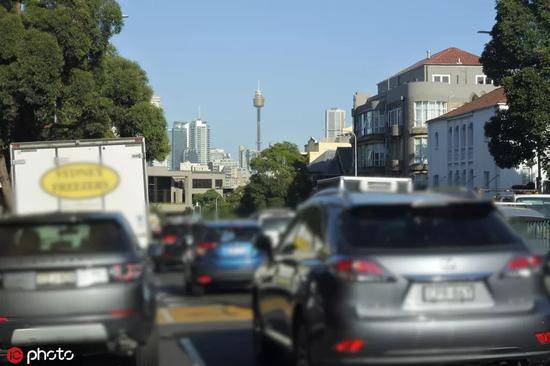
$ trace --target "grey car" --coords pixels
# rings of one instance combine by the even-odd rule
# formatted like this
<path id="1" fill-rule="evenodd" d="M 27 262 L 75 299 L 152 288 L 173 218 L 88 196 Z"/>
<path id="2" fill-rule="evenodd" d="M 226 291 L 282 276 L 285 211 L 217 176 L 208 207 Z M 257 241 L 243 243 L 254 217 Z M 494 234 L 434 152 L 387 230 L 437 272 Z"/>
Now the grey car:
<path id="1" fill-rule="evenodd" d="M 96 352 L 108 352 L 125 356 L 138 365 L 156 365 L 158 360 L 155 324 L 155 298 L 152 287 L 150 266 L 138 247 L 137 241 L 124 219 L 118 214 L 81 214 L 54 214 L 7 218 L 0 220 L 0 317 L 0 348 L 61 345 L 82 348 Z"/>
<path id="2" fill-rule="evenodd" d="M 302 205 L 278 247 L 273 250 L 267 237 L 260 237 L 255 244 L 270 258 L 256 271 L 253 288 L 254 344 L 258 357 L 269 356 L 274 344 L 288 349 L 293 364 L 302 366 L 315 365 L 457 364 L 513 361 L 528 364 L 542 362 L 550 357 L 550 310 L 547 262 L 543 257 L 533 255 L 509 226 L 491 202 L 435 193 L 356 193 L 328 189 L 319 193 Z"/>

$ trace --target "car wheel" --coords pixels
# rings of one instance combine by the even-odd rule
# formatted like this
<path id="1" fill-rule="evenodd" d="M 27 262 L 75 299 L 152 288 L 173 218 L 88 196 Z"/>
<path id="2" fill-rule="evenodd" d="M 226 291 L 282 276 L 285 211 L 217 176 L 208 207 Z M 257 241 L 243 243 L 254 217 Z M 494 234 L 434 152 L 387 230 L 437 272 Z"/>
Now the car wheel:
<path id="1" fill-rule="evenodd" d="M 273 343 L 265 336 L 263 327 L 263 323 L 256 309 L 254 309 L 253 314 L 253 349 L 256 360 L 261 361 L 269 359 L 274 353 L 273 350 Z"/>
<path id="2" fill-rule="evenodd" d="M 295 330 L 293 344 L 292 360 L 291 365 L 296 366 L 315 366 L 311 359 L 310 345 L 310 341 L 306 324 L 302 321 L 298 321 L 296 325 Z"/>
<path id="3" fill-rule="evenodd" d="M 159 357 L 158 342 L 159 340 L 157 327 L 155 327 L 146 343 L 141 345 L 136 349 L 134 357 L 136 366 L 159 366 Z"/>

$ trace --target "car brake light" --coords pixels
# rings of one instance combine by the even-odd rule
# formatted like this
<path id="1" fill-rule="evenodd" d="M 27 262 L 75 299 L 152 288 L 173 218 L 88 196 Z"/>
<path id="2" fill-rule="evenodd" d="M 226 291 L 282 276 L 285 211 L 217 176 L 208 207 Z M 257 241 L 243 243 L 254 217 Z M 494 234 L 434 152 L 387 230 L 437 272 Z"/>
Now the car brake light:
<path id="1" fill-rule="evenodd" d="M 129 317 L 135 314 L 135 311 L 130 309 L 122 309 L 118 310 L 114 310 L 109 313 L 114 317 L 121 318 L 125 317 Z"/>
<path id="2" fill-rule="evenodd" d="M 210 284 L 212 282 L 212 278 L 210 276 L 206 275 L 199 275 L 197 279 L 197 283 L 201 284 L 202 285 Z"/>
<path id="3" fill-rule="evenodd" d="M 536 333 L 535 336 L 539 344 L 543 345 L 548 344 L 550 343 L 550 332 L 543 332 L 539 333 Z"/>
<path id="4" fill-rule="evenodd" d="M 517 256 L 511 259 L 508 263 L 503 273 L 507 277 L 529 277 L 535 272 L 540 270 L 543 262 L 542 257 L 534 255 L 530 256 Z"/>
<path id="5" fill-rule="evenodd" d="M 340 259 L 334 263 L 333 268 L 335 273 L 340 277 L 346 280 L 370 282 L 389 282 L 394 280 L 392 276 L 380 265 L 376 262 L 371 260 L 353 259 Z"/>
<path id="6" fill-rule="evenodd" d="M 125 264 L 118 264 L 111 267 L 109 272 L 112 280 L 118 282 L 130 282 L 139 279 L 141 276 L 143 271 L 143 267 L 141 264 L 131 263 Z"/>
<path id="7" fill-rule="evenodd" d="M 217 243 L 213 242 L 202 242 L 198 244 L 196 250 L 197 255 L 202 256 L 206 255 L 207 252 L 216 248 L 217 247 Z"/>
<path id="8" fill-rule="evenodd" d="M 6 323 L 8 321 L 7 317 L 0 317 L 0 323 Z"/>
<path id="9" fill-rule="evenodd" d="M 177 240 L 177 236 L 173 235 L 164 235 L 162 239 L 162 243 L 166 245 L 171 245 L 175 244 Z"/>
<path id="10" fill-rule="evenodd" d="M 344 340 L 336 344 L 335 348 L 336 352 L 341 353 L 356 353 L 360 351 L 364 346 L 365 342 L 363 340 L 359 339 L 355 339 L 351 340 Z"/>

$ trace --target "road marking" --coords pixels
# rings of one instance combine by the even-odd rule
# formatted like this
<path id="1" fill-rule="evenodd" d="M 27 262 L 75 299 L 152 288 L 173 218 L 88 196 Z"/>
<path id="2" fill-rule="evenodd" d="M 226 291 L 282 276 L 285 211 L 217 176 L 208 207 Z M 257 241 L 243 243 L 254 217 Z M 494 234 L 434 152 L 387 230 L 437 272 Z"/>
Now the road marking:
<path id="1" fill-rule="evenodd" d="M 168 310 L 169 309 L 164 308 L 160 308 L 159 310 L 159 314 L 160 314 L 162 320 L 162 324 L 170 324 L 175 322 L 174 319 Z"/>
<path id="2" fill-rule="evenodd" d="M 178 340 L 180 344 L 184 349 L 191 362 L 191 366 L 204 366 L 206 365 L 197 350 L 194 346 L 192 342 L 189 338 L 182 338 Z"/>
<path id="3" fill-rule="evenodd" d="M 240 307 L 232 305 L 205 305 L 207 306 L 183 307 L 171 307 L 165 310 L 171 315 L 172 322 L 179 323 L 215 322 L 247 321 L 252 320 L 252 311 L 248 308 Z"/>

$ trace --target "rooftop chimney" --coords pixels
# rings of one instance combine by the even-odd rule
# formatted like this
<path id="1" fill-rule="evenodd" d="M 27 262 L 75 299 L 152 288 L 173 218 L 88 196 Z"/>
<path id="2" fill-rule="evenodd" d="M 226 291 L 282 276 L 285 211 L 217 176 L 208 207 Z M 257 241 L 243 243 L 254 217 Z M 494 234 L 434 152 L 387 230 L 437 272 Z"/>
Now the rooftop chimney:
<path id="1" fill-rule="evenodd" d="M 427 59 L 429 59 L 431 58 L 431 50 L 428 50 L 426 51 Z"/>

